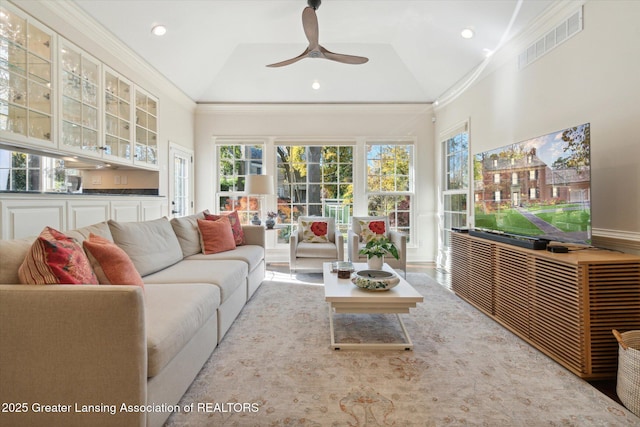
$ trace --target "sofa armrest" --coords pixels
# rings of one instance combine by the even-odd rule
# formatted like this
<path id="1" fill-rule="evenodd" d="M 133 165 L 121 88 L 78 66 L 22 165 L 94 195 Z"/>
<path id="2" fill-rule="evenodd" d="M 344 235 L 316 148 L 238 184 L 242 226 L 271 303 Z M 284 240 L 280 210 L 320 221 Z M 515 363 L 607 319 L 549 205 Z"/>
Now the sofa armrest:
<path id="1" fill-rule="evenodd" d="M 265 246 L 265 229 L 263 226 L 249 225 L 244 225 L 242 226 L 245 237 L 246 244 L 251 245 L 256 245 L 260 246 L 264 248 Z"/>
<path id="2" fill-rule="evenodd" d="M 147 347 L 145 330 L 143 289 L 135 286 L 77 285 L 0 285 L 0 367 L 2 374 L 0 385 L 0 402 L 25 402 L 30 405 L 28 413 L 3 413 L 7 425 L 17 426 L 38 425 L 60 426 L 67 425 L 145 425 L 145 413 L 120 412 L 120 405 L 146 405 L 147 363 Z M 116 413 L 75 413 L 75 405 L 97 404 L 116 405 Z M 35 412 L 30 406 L 37 403 L 70 407 L 70 413 Z"/>

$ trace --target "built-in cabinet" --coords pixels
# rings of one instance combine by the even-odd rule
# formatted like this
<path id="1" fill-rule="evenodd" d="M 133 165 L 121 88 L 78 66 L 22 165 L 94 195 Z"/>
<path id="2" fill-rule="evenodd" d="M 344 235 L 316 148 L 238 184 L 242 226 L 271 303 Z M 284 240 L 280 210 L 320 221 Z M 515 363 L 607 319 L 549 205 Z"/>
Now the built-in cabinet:
<path id="1" fill-rule="evenodd" d="M 134 165 L 149 169 L 158 169 L 158 99 L 85 51 L 51 31 L 19 10 L 4 4 L 0 10 L 0 141 L 28 148 L 46 147 L 49 151 L 99 159 L 123 165 Z"/>
<path id="2" fill-rule="evenodd" d="M 29 141 L 35 146 L 51 148 L 53 144 L 53 116 L 54 112 L 53 93 L 53 71 L 54 33 L 27 16 L 9 11 L 5 6 L 0 6 L 0 132 L 12 135 L 16 141 L 25 142 Z"/>
<path id="3" fill-rule="evenodd" d="M 46 225 L 61 231 L 71 230 L 111 219 L 122 222 L 143 221 L 161 218 L 167 212 L 168 206 L 166 197 L 154 196 L 121 196 L 55 195 L 41 194 L 33 195 L 3 194 L 0 200 L 0 218 L 2 218 L 0 230 L 0 239 L 14 239 L 38 235 Z"/>
<path id="4" fill-rule="evenodd" d="M 455 293 L 580 377 L 587 379 L 614 378 L 617 371 L 618 346 L 611 329 L 627 330 L 640 329 L 640 257 L 632 255 L 596 249 L 579 250 L 568 253 L 552 253 L 542 250 L 532 250 L 458 233 L 452 233 L 451 248 L 451 286 Z"/>

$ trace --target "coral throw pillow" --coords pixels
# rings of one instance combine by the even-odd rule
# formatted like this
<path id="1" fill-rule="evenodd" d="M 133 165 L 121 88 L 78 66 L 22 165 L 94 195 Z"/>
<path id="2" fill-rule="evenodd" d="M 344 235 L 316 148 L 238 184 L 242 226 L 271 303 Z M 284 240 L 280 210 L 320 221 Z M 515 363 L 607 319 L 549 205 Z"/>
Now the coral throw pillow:
<path id="1" fill-rule="evenodd" d="M 20 282 L 26 284 L 98 284 L 98 280 L 92 269 L 89 261 L 81 246 L 77 244 L 75 240 L 52 228 L 45 227 L 33 244 L 18 271 Z"/>
<path id="2" fill-rule="evenodd" d="M 385 221 L 381 220 L 359 220 L 361 231 L 360 235 L 361 239 L 365 244 L 372 240 L 382 237 L 386 236 L 386 228 Z"/>
<path id="3" fill-rule="evenodd" d="M 241 224 L 237 210 L 230 213 L 226 213 L 222 215 L 217 215 L 209 214 L 205 212 L 205 219 L 214 221 L 219 219 L 223 217 L 227 217 L 230 222 L 234 239 L 236 246 L 238 246 L 246 244 L 245 236 Z"/>
<path id="4" fill-rule="evenodd" d="M 91 233 L 88 239 L 84 240 L 83 245 L 92 266 L 100 284 L 123 285 L 136 285 L 144 288 L 144 282 L 130 258 L 125 251 L 109 240 L 100 236 Z"/>
<path id="5" fill-rule="evenodd" d="M 329 242 L 328 235 L 328 223 L 324 221 L 307 221 L 301 220 L 303 242 L 316 243 L 325 243 Z"/>
<path id="6" fill-rule="evenodd" d="M 217 220 L 204 220 L 198 219 L 198 227 L 200 232 L 202 249 L 204 254 L 212 254 L 235 249 L 236 245 L 229 220 L 226 215 Z"/>

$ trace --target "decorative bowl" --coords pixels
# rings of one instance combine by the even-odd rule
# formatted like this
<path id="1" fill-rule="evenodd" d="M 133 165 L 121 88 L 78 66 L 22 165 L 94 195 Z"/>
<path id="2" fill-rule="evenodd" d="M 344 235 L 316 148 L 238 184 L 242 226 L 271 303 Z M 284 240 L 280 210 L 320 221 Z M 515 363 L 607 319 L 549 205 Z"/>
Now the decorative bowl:
<path id="1" fill-rule="evenodd" d="M 354 273 L 352 277 L 352 282 L 357 286 L 363 289 L 374 291 L 386 291 L 396 286 L 400 281 L 399 277 L 395 274 L 387 271 L 379 270 L 362 270 Z"/>

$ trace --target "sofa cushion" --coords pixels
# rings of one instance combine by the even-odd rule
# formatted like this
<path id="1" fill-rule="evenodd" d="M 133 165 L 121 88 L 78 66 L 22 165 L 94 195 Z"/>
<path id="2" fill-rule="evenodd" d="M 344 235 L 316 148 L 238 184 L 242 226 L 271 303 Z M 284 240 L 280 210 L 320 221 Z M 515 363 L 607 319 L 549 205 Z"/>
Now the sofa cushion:
<path id="1" fill-rule="evenodd" d="M 148 360 L 148 369 L 147 376 L 152 377 L 156 375 L 179 353 L 211 316 L 215 316 L 220 303 L 220 292 L 218 288 L 209 284 L 164 284 L 162 285 L 147 285 L 145 292 L 145 317 L 147 338 Z M 217 337 L 212 337 L 213 341 Z"/>
<path id="2" fill-rule="evenodd" d="M 183 257 L 187 257 L 201 252 L 201 247 L 200 236 L 196 220 L 205 218 L 205 211 L 192 215 L 171 219 L 170 223 L 177 237 L 183 253 Z"/>
<path id="3" fill-rule="evenodd" d="M 100 284 L 127 285 L 135 285 L 144 287 L 144 283 L 128 255 L 119 247 L 115 243 L 103 237 L 91 233 L 88 239 L 84 240 L 83 245 L 88 258 Z"/>
<path id="4" fill-rule="evenodd" d="M 221 217 L 217 220 L 198 220 L 198 227 L 201 237 L 202 252 L 205 254 L 211 254 L 223 252 L 235 249 L 236 247 L 235 241 L 229 219 L 225 217 Z"/>
<path id="5" fill-rule="evenodd" d="M 29 252 L 33 243 L 34 239 L 33 237 L 29 238 L 12 240 L 0 240 L 0 284 L 19 284 L 20 282 L 18 271 L 26 256 Z"/>
<path id="6" fill-rule="evenodd" d="M 185 259 L 188 260 L 237 260 L 245 262 L 248 264 L 248 270 L 252 271 L 264 260 L 265 252 L 263 247 L 255 245 L 242 245 L 233 250 L 219 253 L 206 255 L 202 253 L 196 254 Z"/>
<path id="7" fill-rule="evenodd" d="M 246 263 L 242 261 L 228 260 L 223 261 L 211 260 L 207 261 L 197 260 L 184 260 L 163 270 L 144 277 L 145 286 L 149 284 L 173 284 L 196 283 L 209 283 L 215 285 L 220 288 L 221 296 L 221 303 L 223 303 L 240 287 L 246 288 L 246 280 L 248 273 L 248 267 Z"/>
<path id="8" fill-rule="evenodd" d="M 113 237 L 111 234 L 109 226 L 106 221 L 84 227 L 64 232 L 67 236 L 73 238 L 80 244 L 85 240 L 89 238 L 90 234 L 93 234 L 107 239 L 113 242 Z"/>
<path id="9" fill-rule="evenodd" d="M 98 284 L 98 280 L 93 271 L 86 255 L 83 250 L 73 239 L 50 227 L 46 227 L 33 243 L 18 271 L 20 283 L 31 284 Z"/>
<path id="10" fill-rule="evenodd" d="M 182 250 L 172 227 L 166 217 L 150 221 L 138 222 L 118 222 L 111 220 L 107 221 L 115 243 L 127 253 L 141 276 L 147 275 L 156 272 L 174 264 L 183 259 Z"/>
<path id="11" fill-rule="evenodd" d="M 206 220 L 210 220 L 214 221 L 218 220 L 223 217 L 225 217 L 229 219 L 236 246 L 244 245 L 246 242 L 243 228 L 242 227 L 239 216 L 237 210 L 229 213 L 224 213 L 221 215 L 215 215 L 205 212 L 204 216 Z"/>

